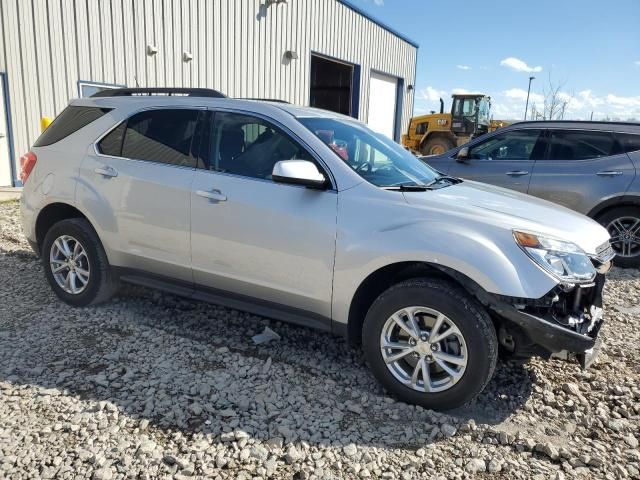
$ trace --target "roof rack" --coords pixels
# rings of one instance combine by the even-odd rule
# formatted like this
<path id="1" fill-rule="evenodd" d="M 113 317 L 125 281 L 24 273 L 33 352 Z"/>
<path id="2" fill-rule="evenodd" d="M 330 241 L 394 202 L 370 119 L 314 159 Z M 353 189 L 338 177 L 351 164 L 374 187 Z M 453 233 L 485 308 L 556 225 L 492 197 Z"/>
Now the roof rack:
<path id="1" fill-rule="evenodd" d="M 289 104 L 291 103 L 287 101 L 280 99 L 262 98 L 254 97 L 242 98 L 238 97 L 239 100 L 247 100 L 260 101 L 271 102 Z"/>
<path id="2" fill-rule="evenodd" d="M 640 122 L 634 121 L 623 121 L 615 120 L 611 121 L 603 120 L 571 120 L 567 119 L 559 120 L 541 120 L 522 120 L 515 122 L 520 125 L 523 124 L 534 124 L 539 123 L 550 124 L 565 124 L 569 123 L 588 124 L 611 124 L 629 126 L 635 126 L 640 125 Z"/>
<path id="3" fill-rule="evenodd" d="M 192 97 L 200 97 L 227 98 L 224 94 L 214 89 L 200 88 L 183 88 L 161 87 L 156 87 L 154 88 L 128 88 L 108 89 L 97 92 L 91 96 L 94 97 L 108 97 L 131 96 L 140 96 L 163 95 L 171 96 L 176 95 L 180 95 Z"/>

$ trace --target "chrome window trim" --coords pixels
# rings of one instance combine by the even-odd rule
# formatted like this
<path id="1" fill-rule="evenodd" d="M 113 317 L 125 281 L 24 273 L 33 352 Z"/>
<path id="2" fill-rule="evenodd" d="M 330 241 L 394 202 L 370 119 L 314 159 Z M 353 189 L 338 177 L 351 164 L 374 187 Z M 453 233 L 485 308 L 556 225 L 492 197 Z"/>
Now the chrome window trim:
<path id="1" fill-rule="evenodd" d="M 303 185 L 297 185 L 278 182 L 270 179 L 266 179 L 255 177 L 251 177 L 232 173 L 219 171 L 200 168 L 193 168 L 195 170 L 209 174 L 214 175 L 219 175 L 231 177 L 244 180 L 256 181 L 272 185 L 277 185 L 281 186 L 292 187 L 300 189 L 308 189 L 310 188 Z M 336 194 L 338 193 L 337 189 L 329 188 L 322 189 L 316 189 L 319 193 L 323 192 Z"/>

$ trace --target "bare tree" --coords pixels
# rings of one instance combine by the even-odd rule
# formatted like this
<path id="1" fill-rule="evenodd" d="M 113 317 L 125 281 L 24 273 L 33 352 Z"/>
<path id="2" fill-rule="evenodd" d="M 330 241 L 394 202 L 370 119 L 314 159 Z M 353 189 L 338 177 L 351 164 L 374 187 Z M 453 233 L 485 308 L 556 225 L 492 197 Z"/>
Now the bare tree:
<path id="1" fill-rule="evenodd" d="M 542 115 L 544 120 L 559 120 L 564 119 L 565 114 L 568 107 L 574 96 L 568 94 L 562 90 L 566 82 L 554 83 L 549 72 L 548 82 L 547 86 L 543 88 L 544 102 Z"/>

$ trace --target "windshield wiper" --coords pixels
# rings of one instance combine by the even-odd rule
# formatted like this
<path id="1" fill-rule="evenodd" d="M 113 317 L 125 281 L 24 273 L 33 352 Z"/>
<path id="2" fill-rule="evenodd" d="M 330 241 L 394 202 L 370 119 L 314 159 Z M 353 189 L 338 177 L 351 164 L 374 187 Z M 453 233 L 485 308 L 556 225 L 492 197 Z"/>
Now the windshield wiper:
<path id="1" fill-rule="evenodd" d="M 450 176 L 446 175 L 442 175 L 425 185 L 428 187 L 430 187 L 434 186 L 443 181 L 447 181 L 451 183 L 452 184 L 457 184 L 462 182 L 463 180 L 457 177 Z"/>
<path id="2" fill-rule="evenodd" d="M 390 190 L 407 191 L 409 192 L 414 191 L 426 191 L 432 189 L 428 185 L 420 184 L 406 184 L 402 185 L 395 185 L 385 186 L 381 188 Z"/>

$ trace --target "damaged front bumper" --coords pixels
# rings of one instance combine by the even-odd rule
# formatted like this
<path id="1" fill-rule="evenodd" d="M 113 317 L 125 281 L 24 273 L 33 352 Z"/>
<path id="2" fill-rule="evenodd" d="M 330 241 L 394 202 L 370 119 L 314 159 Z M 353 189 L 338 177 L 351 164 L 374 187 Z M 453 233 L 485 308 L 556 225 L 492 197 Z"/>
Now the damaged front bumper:
<path id="1" fill-rule="evenodd" d="M 504 348 L 515 356 L 524 357 L 539 356 L 549 359 L 552 355 L 567 359 L 576 359 L 583 368 L 588 368 L 597 356 L 601 343 L 599 333 L 603 324 L 602 293 L 605 281 L 605 273 L 598 273 L 593 282 L 585 285 L 558 286 L 542 298 L 536 300 L 507 297 L 496 295 L 488 304 L 495 316 L 499 317 L 500 326 L 498 332 L 499 341 Z"/>

